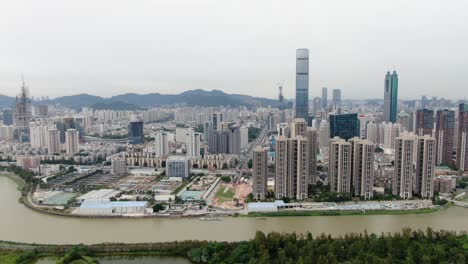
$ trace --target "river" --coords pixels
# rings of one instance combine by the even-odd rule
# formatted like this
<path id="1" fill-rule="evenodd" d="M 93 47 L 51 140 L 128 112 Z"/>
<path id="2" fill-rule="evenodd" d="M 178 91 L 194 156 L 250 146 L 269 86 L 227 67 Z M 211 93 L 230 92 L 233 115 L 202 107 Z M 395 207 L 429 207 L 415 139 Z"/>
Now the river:
<path id="1" fill-rule="evenodd" d="M 182 240 L 207 240 L 230 241 L 244 240 L 252 238 L 257 230 L 265 232 L 293 232 L 304 233 L 309 231 L 315 235 L 322 233 L 329 233 L 335 236 L 351 232 L 361 232 L 365 230 L 376 233 L 401 231 L 402 227 L 409 227 L 413 229 L 424 229 L 429 228 L 462 231 L 468 230 L 468 208 L 454 206 L 437 212 L 428 214 L 349 216 L 280 217 L 274 217 L 264 220 L 247 217 L 233 217 L 225 218 L 221 221 L 202 221 L 196 218 L 140 218 L 136 219 L 122 218 L 78 218 L 55 216 L 36 212 L 17 202 L 20 195 L 15 182 L 5 176 L 0 176 L 0 240 L 35 243 L 70 244 L 80 243 L 89 244 L 105 242 L 122 242 L 126 243 L 147 242 L 160 242 Z"/>

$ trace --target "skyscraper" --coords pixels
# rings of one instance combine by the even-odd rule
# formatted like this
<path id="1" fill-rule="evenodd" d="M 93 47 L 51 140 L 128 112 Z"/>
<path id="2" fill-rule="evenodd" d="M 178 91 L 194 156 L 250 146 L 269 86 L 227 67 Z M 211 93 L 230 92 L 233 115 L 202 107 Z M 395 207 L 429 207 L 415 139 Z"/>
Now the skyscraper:
<path id="1" fill-rule="evenodd" d="M 73 155 L 79 152 L 79 138 L 78 131 L 75 129 L 68 129 L 66 132 L 66 138 L 65 142 L 66 146 L 66 153 L 69 155 Z"/>
<path id="2" fill-rule="evenodd" d="M 404 199 L 408 199 L 412 198 L 413 188 L 413 165 L 415 145 L 415 136 L 409 135 L 407 134 L 400 137 L 397 137 L 396 140 L 394 168 L 393 181 L 393 185 L 392 189 L 393 195 L 398 195 Z"/>
<path id="3" fill-rule="evenodd" d="M 351 143 L 347 142 L 343 139 L 335 137 L 330 140 L 329 155 L 329 166 L 328 175 L 330 184 L 330 188 L 332 192 L 337 192 L 350 193 L 351 189 L 351 178 L 352 162 L 351 157 L 352 148 Z"/>
<path id="4" fill-rule="evenodd" d="M 394 123 L 396 122 L 398 102 L 398 76 L 395 70 L 393 73 L 387 72 L 385 77 L 384 88 L 384 122 L 390 122 Z"/>
<path id="5" fill-rule="evenodd" d="M 21 89 L 21 93 L 16 97 L 15 104 L 14 119 L 13 121 L 15 129 L 18 133 L 19 138 L 22 142 L 28 140 L 29 136 L 29 123 L 32 119 L 32 115 L 31 100 L 29 96 L 29 90 L 26 86 L 24 80 L 23 81 Z"/>
<path id="6" fill-rule="evenodd" d="M 304 118 L 304 120 L 307 120 L 308 114 L 308 103 L 309 99 L 308 95 L 309 91 L 309 49 L 297 49 L 296 52 L 296 95 L 295 116 L 298 118 Z"/>
<path id="7" fill-rule="evenodd" d="M 415 181 L 414 192 L 419 195 L 423 198 L 432 198 L 434 191 L 434 178 L 436 150 L 436 139 L 430 136 L 426 135 L 424 136 L 419 136 L 417 139 L 417 151 L 416 153 L 417 157 L 416 162 Z"/>
<path id="8" fill-rule="evenodd" d="M 457 156 L 457 166 L 458 170 L 463 171 L 468 171 L 468 104 L 459 104 L 458 127 L 458 133 Z"/>
<path id="9" fill-rule="evenodd" d="M 268 154 L 267 149 L 260 147 L 262 146 L 258 146 L 254 149 L 253 154 L 252 172 L 253 180 L 253 195 L 255 200 L 264 200 L 267 192 L 267 180 L 268 166 L 267 168 Z"/>
<path id="10" fill-rule="evenodd" d="M 437 147 L 436 156 L 436 165 L 453 165 L 452 159 L 453 155 L 454 132 L 455 122 L 455 112 L 448 110 L 438 110 L 436 116 L 436 126 L 435 135 Z"/>
<path id="11" fill-rule="evenodd" d="M 416 111 L 415 122 L 415 133 L 420 136 L 427 135 L 428 135 L 432 136 L 434 127 L 434 115 L 433 110 L 424 109 L 420 109 Z"/>
<path id="12" fill-rule="evenodd" d="M 330 127 L 329 123 L 325 120 L 322 120 L 319 127 L 319 147 L 322 148 L 327 148 L 329 147 L 330 135 Z"/>
<path id="13" fill-rule="evenodd" d="M 347 140 L 353 137 L 359 137 L 360 133 L 360 127 L 358 119 L 357 114 L 334 114 L 329 116 L 330 124 L 330 138 L 339 137 L 343 139 Z"/>
<path id="14" fill-rule="evenodd" d="M 128 128 L 129 142 L 133 144 L 143 144 L 144 140 L 143 126 L 143 122 L 141 121 L 131 121 L 128 126 Z"/>
<path id="15" fill-rule="evenodd" d="M 322 99 L 321 97 L 322 109 L 325 110 L 326 110 L 328 105 L 327 100 L 328 102 L 328 92 L 326 87 L 323 87 L 322 90 Z"/>
<path id="16" fill-rule="evenodd" d="M 192 129 L 191 131 L 189 131 L 186 137 L 187 139 L 186 145 L 187 149 L 187 156 L 189 157 L 196 158 L 201 156 L 201 151 L 200 153 L 201 147 L 201 134 L 193 131 Z"/>
<path id="17" fill-rule="evenodd" d="M 301 200 L 308 197 L 308 180 L 309 176 L 308 169 L 308 143 L 306 138 L 300 136 L 293 138 L 287 138 L 283 136 L 279 136 L 276 142 L 275 167 L 276 168 L 275 187 L 275 192 L 276 198 L 281 199 L 286 197 Z"/>
<path id="18" fill-rule="evenodd" d="M 309 151 L 308 149 L 309 154 L 308 163 L 309 169 L 308 167 L 309 176 L 309 180 L 308 178 L 309 183 L 314 184 L 316 184 L 317 178 L 317 163 L 318 141 L 318 131 L 315 129 L 310 128 L 306 130 L 306 135 L 309 146 Z"/>
<path id="19" fill-rule="evenodd" d="M 341 90 L 339 89 L 333 89 L 332 94 L 332 106 L 334 110 L 338 110 L 341 109 Z"/>

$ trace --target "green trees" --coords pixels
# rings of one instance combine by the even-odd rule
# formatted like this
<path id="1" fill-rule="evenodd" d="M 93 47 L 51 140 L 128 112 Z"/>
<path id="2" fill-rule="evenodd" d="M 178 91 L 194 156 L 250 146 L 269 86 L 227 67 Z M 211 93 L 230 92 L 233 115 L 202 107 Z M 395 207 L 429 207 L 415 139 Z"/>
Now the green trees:
<path id="1" fill-rule="evenodd" d="M 165 206 L 163 204 L 157 203 L 153 206 L 153 212 L 157 212 L 161 211 L 165 209 Z"/>
<path id="2" fill-rule="evenodd" d="M 209 242 L 203 246 L 192 249 L 189 254 L 192 261 L 202 263 L 340 263 L 468 263 L 468 234 L 458 235 L 454 232 L 442 231 L 434 231 L 429 229 L 425 232 L 406 229 L 400 233 L 376 235 L 372 234 L 348 234 L 343 237 L 334 238 L 323 235 L 313 238 L 311 234 L 303 235 L 271 233 L 267 235 L 261 232 L 257 232 L 253 240 L 248 241 L 228 243 Z"/>

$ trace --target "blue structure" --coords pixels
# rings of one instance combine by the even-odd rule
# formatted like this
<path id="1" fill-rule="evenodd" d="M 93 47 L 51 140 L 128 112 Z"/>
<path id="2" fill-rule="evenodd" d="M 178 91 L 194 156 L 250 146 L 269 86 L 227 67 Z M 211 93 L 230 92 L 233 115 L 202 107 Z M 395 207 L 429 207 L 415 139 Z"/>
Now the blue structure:
<path id="1" fill-rule="evenodd" d="M 133 121 L 132 123 L 131 121 L 128 127 L 129 142 L 133 144 L 143 144 L 144 140 L 143 127 L 143 122 L 141 121 Z"/>
<path id="2" fill-rule="evenodd" d="M 3 124 L 6 125 L 13 125 L 13 111 L 10 109 L 6 109 L 4 110 L 3 111 Z"/>
<path id="3" fill-rule="evenodd" d="M 387 72 L 385 77 L 384 104 L 384 121 L 389 122 L 396 123 L 397 114 L 398 98 L 398 76 L 395 70 L 393 73 Z"/>
<path id="4" fill-rule="evenodd" d="M 307 121 L 308 115 L 308 104 L 309 98 L 308 100 L 309 84 L 309 49 L 297 49 L 296 52 L 296 94 L 295 117 L 298 118 L 302 118 Z"/>
<path id="5" fill-rule="evenodd" d="M 360 126 L 358 116 L 355 112 L 354 114 L 335 114 L 329 116 L 330 122 L 330 138 L 337 137 L 347 140 L 354 137 L 359 137 L 360 133 L 359 132 Z"/>

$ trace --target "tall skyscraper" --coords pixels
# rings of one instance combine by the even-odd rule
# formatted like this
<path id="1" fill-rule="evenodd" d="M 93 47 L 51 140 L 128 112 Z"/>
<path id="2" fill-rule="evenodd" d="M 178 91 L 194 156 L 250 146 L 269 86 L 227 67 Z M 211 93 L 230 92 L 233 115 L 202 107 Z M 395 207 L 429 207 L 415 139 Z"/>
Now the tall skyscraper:
<path id="1" fill-rule="evenodd" d="M 332 94 L 332 106 L 334 110 L 338 110 L 341 109 L 341 89 L 333 89 Z"/>
<path id="2" fill-rule="evenodd" d="M 395 156 L 394 167 L 393 181 L 393 185 L 392 189 L 393 195 L 398 195 L 404 199 L 408 199 L 412 198 L 413 190 L 413 165 L 415 146 L 415 136 L 409 135 L 405 135 L 396 138 Z"/>
<path id="3" fill-rule="evenodd" d="M 384 122 L 390 122 L 394 123 L 396 122 L 398 103 L 398 76 L 395 70 L 393 73 L 387 72 L 385 77 L 384 88 Z"/>
<path id="4" fill-rule="evenodd" d="M 79 138 L 78 131 L 75 129 L 68 129 L 66 132 L 66 138 L 65 142 L 66 146 L 66 151 L 67 155 L 73 155 L 79 152 Z"/>
<path id="5" fill-rule="evenodd" d="M 60 135 L 58 130 L 54 128 L 55 129 L 49 129 L 48 132 L 48 153 L 51 154 L 58 154 L 61 152 L 60 141 Z"/>
<path id="6" fill-rule="evenodd" d="M 330 188 L 332 192 L 336 192 L 351 193 L 351 179 L 352 161 L 351 157 L 352 149 L 351 143 L 347 142 L 343 139 L 335 137 L 330 140 L 329 155 L 329 164 L 328 175 L 330 184 Z"/>
<path id="7" fill-rule="evenodd" d="M 329 116 L 330 124 L 330 138 L 339 137 L 343 139 L 347 140 L 353 137 L 359 137 L 360 133 L 360 127 L 358 119 L 357 114 L 334 114 Z"/>
<path id="8" fill-rule="evenodd" d="M 468 104 L 459 104 L 458 125 L 458 133 L 457 156 L 457 166 L 458 170 L 463 171 L 468 171 Z"/>
<path id="9" fill-rule="evenodd" d="M 29 140 L 29 123 L 32 119 L 32 115 L 31 100 L 29 94 L 29 89 L 27 88 L 23 78 L 23 81 L 21 89 L 21 93 L 16 97 L 15 104 L 14 119 L 13 121 L 16 132 L 17 131 L 20 141 L 25 141 Z"/>
<path id="10" fill-rule="evenodd" d="M 308 106 L 309 96 L 308 98 L 309 90 L 309 49 L 297 49 L 296 52 L 296 95 L 295 114 L 296 118 L 303 118 L 307 121 L 308 113 Z"/>
<path id="11" fill-rule="evenodd" d="M 309 167 L 308 169 L 309 175 L 309 183 L 314 184 L 316 184 L 317 178 L 317 164 L 318 142 L 318 132 L 316 129 L 308 128 L 306 132 L 306 136 L 308 141 L 309 147 L 309 151 L 308 149 L 309 155 L 308 163 Z"/>
<path id="12" fill-rule="evenodd" d="M 267 164 L 268 158 L 268 153 L 267 149 L 260 147 L 262 146 L 257 146 L 253 152 L 252 174 L 253 178 L 253 193 L 254 199 L 259 200 L 264 200 L 267 192 L 267 178 L 268 168 Z"/>
<path id="13" fill-rule="evenodd" d="M 168 136 L 166 132 L 162 131 L 159 131 L 155 133 L 155 157 L 159 157 L 161 156 L 168 155 L 170 151 L 168 141 Z"/>
<path id="14" fill-rule="evenodd" d="M 420 136 L 427 135 L 432 136 L 434 127 L 434 115 L 433 110 L 424 109 L 420 109 L 416 111 L 415 122 L 415 133 Z"/>
<path id="15" fill-rule="evenodd" d="M 436 156 L 436 165 L 453 165 L 453 147 L 454 139 L 455 117 L 455 112 L 448 110 L 438 110 L 436 116 L 436 126 L 435 135 L 437 147 Z"/>
<path id="16" fill-rule="evenodd" d="M 328 105 L 328 92 L 326 87 L 323 87 L 322 90 L 322 99 L 321 97 L 322 109 L 325 110 L 326 110 Z"/>
<path id="17" fill-rule="evenodd" d="M 374 143 L 368 140 L 362 140 L 358 138 L 354 138 L 349 140 L 352 148 L 351 157 L 352 155 L 352 161 L 351 180 L 353 188 L 352 192 L 354 196 L 359 196 L 365 199 L 370 199 L 373 197 L 374 175 Z"/>
<path id="18" fill-rule="evenodd" d="M 435 172 L 436 144 L 436 139 L 430 136 L 427 135 L 423 136 L 419 136 L 417 139 L 417 151 L 416 153 L 417 157 L 416 161 L 415 180 L 414 192 L 419 195 L 423 198 L 432 198 L 434 191 L 434 181 L 435 177 L 434 170 Z"/>
<path id="19" fill-rule="evenodd" d="M 308 197 L 308 180 L 309 176 L 308 169 L 308 142 L 304 137 L 300 136 L 293 138 L 287 138 L 283 136 L 279 136 L 276 142 L 275 167 L 276 168 L 275 187 L 275 194 L 277 199 L 281 199 L 286 197 L 295 199 L 302 200 Z"/>
<path id="20" fill-rule="evenodd" d="M 132 144 L 143 144 L 144 140 L 143 126 L 143 122 L 141 121 L 131 121 L 128 126 L 128 130 L 129 142 Z"/>

